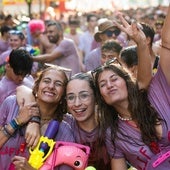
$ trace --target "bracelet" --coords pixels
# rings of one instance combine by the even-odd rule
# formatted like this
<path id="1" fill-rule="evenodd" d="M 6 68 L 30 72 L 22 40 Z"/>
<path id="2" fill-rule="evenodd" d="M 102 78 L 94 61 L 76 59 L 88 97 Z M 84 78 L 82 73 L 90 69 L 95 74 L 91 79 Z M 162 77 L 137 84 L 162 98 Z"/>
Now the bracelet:
<path id="1" fill-rule="evenodd" d="M 5 136 L 9 138 L 13 135 L 8 131 L 8 130 L 6 126 L 6 125 L 1 129 Z"/>
<path id="2" fill-rule="evenodd" d="M 18 123 L 17 124 L 16 119 L 12 119 L 14 120 L 10 120 L 12 121 L 9 123 L 14 130 L 16 130 L 20 127 Z"/>
<path id="3" fill-rule="evenodd" d="M 19 127 L 20 126 L 23 124 L 17 119 L 19 118 L 14 118 L 14 119 Z"/>
<path id="4" fill-rule="evenodd" d="M 41 123 L 41 119 L 40 116 L 33 116 L 30 120 L 29 122 L 34 122 L 40 124 Z"/>

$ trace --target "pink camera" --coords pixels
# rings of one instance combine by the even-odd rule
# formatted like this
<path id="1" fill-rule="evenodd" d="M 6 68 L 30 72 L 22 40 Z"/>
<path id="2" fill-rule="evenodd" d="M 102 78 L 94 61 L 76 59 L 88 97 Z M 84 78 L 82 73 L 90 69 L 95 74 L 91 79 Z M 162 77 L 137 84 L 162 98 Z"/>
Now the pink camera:
<path id="1" fill-rule="evenodd" d="M 65 142 L 57 141 L 54 149 L 52 153 L 48 158 L 40 169 L 41 170 L 49 170 L 53 167 L 58 166 L 56 165 L 61 165 L 63 164 L 68 165 L 76 170 L 83 170 L 87 167 L 88 159 L 90 152 L 90 148 L 87 146 L 75 143 L 69 142 Z"/>

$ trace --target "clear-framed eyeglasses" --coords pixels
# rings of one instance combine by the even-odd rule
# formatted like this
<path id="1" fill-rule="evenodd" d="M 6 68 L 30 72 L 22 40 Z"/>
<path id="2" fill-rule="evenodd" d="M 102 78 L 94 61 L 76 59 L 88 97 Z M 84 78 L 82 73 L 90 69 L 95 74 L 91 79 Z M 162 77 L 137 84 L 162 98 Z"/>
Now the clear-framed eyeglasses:
<path id="1" fill-rule="evenodd" d="M 67 94 L 66 97 L 67 102 L 71 104 L 75 103 L 77 98 L 78 96 L 78 98 L 81 102 L 85 102 L 89 100 L 91 96 L 92 94 L 93 96 L 93 93 L 85 92 L 81 92 L 77 95 L 73 94 Z"/>

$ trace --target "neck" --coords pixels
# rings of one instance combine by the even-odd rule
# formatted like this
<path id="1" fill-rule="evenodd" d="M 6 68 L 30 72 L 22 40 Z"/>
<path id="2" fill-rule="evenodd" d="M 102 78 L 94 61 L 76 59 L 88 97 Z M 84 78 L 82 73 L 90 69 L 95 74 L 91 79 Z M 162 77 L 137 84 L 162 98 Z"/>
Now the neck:
<path id="1" fill-rule="evenodd" d="M 82 122 L 78 122 L 79 127 L 85 131 L 90 132 L 96 128 L 97 126 L 98 125 L 96 120 L 94 119 L 96 118 L 91 118 L 87 120 Z"/>
<path id="2" fill-rule="evenodd" d="M 49 120 L 53 118 L 54 118 L 54 114 L 57 107 L 57 104 L 53 105 L 55 104 L 49 104 L 42 102 L 41 102 L 37 100 L 37 104 L 38 103 L 41 115 L 41 119 L 47 120 L 48 119 Z"/>

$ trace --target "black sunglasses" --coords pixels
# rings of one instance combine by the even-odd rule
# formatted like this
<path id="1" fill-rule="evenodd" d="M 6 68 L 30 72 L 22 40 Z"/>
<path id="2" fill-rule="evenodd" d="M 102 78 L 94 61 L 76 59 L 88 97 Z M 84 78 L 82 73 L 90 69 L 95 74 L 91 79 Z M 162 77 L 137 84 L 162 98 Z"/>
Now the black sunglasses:
<path id="1" fill-rule="evenodd" d="M 121 64 L 115 56 L 114 58 L 107 60 L 103 65 L 98 67 L 95 69 L 91 71 L 91 74 L 94 81 L 96 73 L 103 70 L 103 68 L 105 68 L 107 66 L 114 64 L 119 64 L 117 65 L 121 66 Z"/>
<path id="2" fill-rule="evenodd" d="M 112 37 L 114 33 L 115 36 L 118 36 L 120 34 L 120 30 L 117 28 L 113 29 L 115 30 L 107 30 L 102 33 L 106 34 L 108 37 Z"/>

